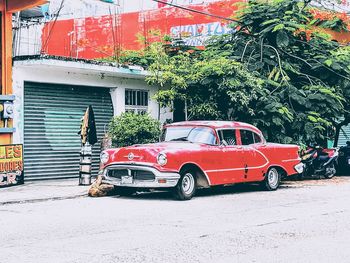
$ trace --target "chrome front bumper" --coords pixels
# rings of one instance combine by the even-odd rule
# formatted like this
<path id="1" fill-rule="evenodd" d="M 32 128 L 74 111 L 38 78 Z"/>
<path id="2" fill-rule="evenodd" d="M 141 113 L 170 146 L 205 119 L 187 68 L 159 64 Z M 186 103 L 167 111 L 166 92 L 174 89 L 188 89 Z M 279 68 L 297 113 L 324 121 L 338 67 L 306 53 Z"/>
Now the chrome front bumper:
<path id="1" fill-rule="evenodd" d="M 117 165 L 111 165 L 105 168 L 102 175 L 102 182 L 113 185 L 123 187 L 148 188 L 167 188 L 176 186 L 180 177 L 179 173 L 173 172 L 162 172 L 152 167 L 145 166 L 139 165 L 119 164 Z M 132 174 L 136 172 L 145 172 L 149 174 L 151 173 L 154 175 L 152 179 L 143 180 L 137 178 Z M 125 178 L 117 178 L 108 175 L 112 171 L 120 171 L 127 172 L 127 175 L 121 176 Z"/>

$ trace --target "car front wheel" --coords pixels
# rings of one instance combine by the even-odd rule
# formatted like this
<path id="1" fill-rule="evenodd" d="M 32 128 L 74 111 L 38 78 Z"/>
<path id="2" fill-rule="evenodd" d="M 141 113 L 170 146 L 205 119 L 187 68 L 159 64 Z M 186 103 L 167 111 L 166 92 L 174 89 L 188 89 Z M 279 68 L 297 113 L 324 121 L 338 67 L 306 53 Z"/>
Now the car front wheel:
<path id="1" fill-rule="evenodd" d="M 177 185 L 173 190 L 174 196 L 177 200 L 189 200 L 192 198 L 196 191 L 196 179 L 195 174 L 191 171 L 188 171 L 188 170 L 181 173 L 181 177 Z"/>
<path id="2" fill-rule="evenodd" d="M 281 175 L 279 171 L 275 168 L 270 168 L 267 173 L 265 177 L 265 179 L 262 183 L 262 185 L 265 190 L 272 191 L 277 190 L 280 184 L 281 179 Z"/>

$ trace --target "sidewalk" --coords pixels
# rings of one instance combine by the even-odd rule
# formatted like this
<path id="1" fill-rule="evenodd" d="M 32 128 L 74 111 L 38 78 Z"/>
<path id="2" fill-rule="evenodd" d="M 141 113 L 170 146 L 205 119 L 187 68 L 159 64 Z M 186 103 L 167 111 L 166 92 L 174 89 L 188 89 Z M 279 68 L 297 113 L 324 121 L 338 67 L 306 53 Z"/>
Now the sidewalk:
<path id="1" fill-rule="evenodd" d="M 78 178 L 75 179 L 52 180 L 42 181 L 34 181 L 26 182 L 22 185 L 8 187 L 4 188 L 0 188 L 0 206 L 2 205 L 19 203 L 38 202 L 49 200 L 60 200 L 76 198 L 86 196 L 90 186 L 78 186 Z"/>

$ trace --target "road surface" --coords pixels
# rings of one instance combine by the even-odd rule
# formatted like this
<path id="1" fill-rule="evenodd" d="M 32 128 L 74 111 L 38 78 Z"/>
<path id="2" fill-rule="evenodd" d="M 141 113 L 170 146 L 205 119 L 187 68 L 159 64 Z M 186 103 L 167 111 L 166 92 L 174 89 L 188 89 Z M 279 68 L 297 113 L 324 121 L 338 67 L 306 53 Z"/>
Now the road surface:
<path id="1" fill-rule="evenodd" d="M 350 177 L 339 177 L 331 180 L 292 182 L 287 182 L 276 192 L 262 192 L 255 186 L 237 186 L 200 191 L 196 197 L 187 202 L 173 201 L 169 193 L 153 193 L 141 194 L 131 197 L 110 197 L 96 198 L 82 197 L 74 199 L 54 201 L 42 201 L 34 203 L 12 204 L 0 206 L 0 263 L 34 262 L 33 263 L 75 262 L 80 263 L 139 262 L 271 262 L 350 262 Z"/>

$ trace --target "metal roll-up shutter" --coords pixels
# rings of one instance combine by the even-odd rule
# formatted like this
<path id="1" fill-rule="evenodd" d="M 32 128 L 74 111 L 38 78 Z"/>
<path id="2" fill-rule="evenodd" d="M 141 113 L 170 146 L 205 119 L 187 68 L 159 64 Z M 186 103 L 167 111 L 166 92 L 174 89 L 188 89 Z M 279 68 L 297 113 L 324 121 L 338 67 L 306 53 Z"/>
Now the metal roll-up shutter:
<path id="1" fill-rule="evenodd" d="M 347 141 L 350 141 L 350 125 L 346 125 L 348 126 L 343 126 L 340 131 L 338 143 L 338 146 L 345 146 Z"/>
<path id="2" fill-rule="evenodd" d="M 94 110 L 98 137 L 99 141 L 93 146 L 93 154 L 92 173 L 95 177 L 98 173 L 99 165 L 100 143 L 103 136 L 105 128 L 108 124 L 113 116 L 113 108 L 109 90 L 110 89 L 98 87 L 87 87 L 47 84 L 26 82 L 24 86 L 24 159 L 25 179 L 32 179 L 70 178 L 79 176 L 79 164 L 80 158 L 79 154 L 81 146 L 80 136 L 77 132 L 80 130 L 81 120 L 88 106 L 92 105 Z"/>

